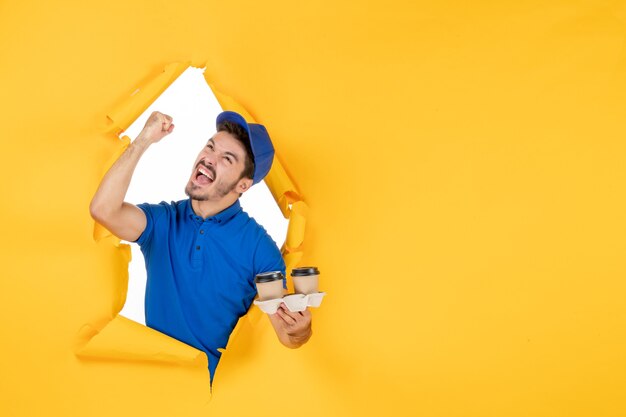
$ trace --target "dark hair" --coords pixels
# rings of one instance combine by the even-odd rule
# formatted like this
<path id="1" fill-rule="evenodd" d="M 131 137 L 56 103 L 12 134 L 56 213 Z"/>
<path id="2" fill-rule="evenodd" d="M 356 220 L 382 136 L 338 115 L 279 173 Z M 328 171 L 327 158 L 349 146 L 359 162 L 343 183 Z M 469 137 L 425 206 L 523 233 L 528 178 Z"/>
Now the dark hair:
<path id="1" fill-rule="evenodd" d="M 241 125 L 229 121 L 225 121 L 217 125 L 217 132 L 226 132 L 230 134 L 242 144 L 246 152 L 243 171 L 240 177 L 240 179 L 245 177 L 253 180 L 254 172 L 254 158 L 250 143 L 250 140 L 247 132 Z"/>

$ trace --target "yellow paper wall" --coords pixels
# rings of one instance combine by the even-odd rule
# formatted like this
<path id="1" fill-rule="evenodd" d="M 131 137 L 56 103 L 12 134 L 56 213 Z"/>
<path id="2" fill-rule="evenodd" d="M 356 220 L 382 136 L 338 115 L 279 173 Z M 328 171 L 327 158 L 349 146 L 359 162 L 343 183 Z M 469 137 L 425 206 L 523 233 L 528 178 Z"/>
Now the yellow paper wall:
<path id="1" fill-rule="evenodd" d="M 111 1 L 107 2 L 0 2 L 0 86 L 2 125 L 2 222 L 0 298 L 0 415 L 5 416 L 276 416 L 282 408 L 300 416 L 389 414 L 412 416 L 622 416 L 626 414 L 626 325 L 625 208 L 626 6 L 624 1 L 476 2 L 196 2 Z M 139 86 L 176 61 L 207 67 L 206 77 L 215 88 L 234 99 L 269 129 L 286 172 L 294 179 L 308 208 L 302 264 L 317 264 L 322 272 L 321 286 L 329 295 L 314 313 L 314 337 L 301 350 L 281 348 L 265 318 L 253 313 L 241 321 L 236 343 L 229 345 L 218 368 L 213 395 L 209 395 L 207 370 L 191 352 L 180 349 L 187 362 L 173 363 L 137 360 L 87 360 L 76 355 L 83 336 L 95 334 L 117 314 L 126 291 L 128 252 L 105 238 L 96 244 L 87 207 L 107 164 L 119 147 L 106 116 Z M 127 323 L 116 321 L 124 333 Z"/>

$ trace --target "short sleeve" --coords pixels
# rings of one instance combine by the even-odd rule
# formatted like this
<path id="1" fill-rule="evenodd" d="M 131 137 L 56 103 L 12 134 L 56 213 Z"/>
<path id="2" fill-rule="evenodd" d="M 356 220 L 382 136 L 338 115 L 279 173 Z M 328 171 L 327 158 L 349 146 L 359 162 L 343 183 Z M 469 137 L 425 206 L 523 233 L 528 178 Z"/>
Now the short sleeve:
<path id="1" fill-rule="evenodd" d="M 286 273 L 286 266 L 279 249 L 276 244 L 266 232 L 264 231 L 256 249 L 254 259 L 254 263 L 255 275 L 263 272 L 276 271 L 281 271 L 284 276 Z M 286 288 L 286 278 L 283 283 L 283 287 Z"/>
<path id="2" fill-rule="evenodd" d="M 136 205 L 146 214 L 146 227 L 142 233 L 135 242 L 143 249 L 146 250 L 150 246 L 154 232 L 155 227 L 154 226 L 156 220 L 162 212 L 163 206 L 161 205 L 145 203 Z"/>

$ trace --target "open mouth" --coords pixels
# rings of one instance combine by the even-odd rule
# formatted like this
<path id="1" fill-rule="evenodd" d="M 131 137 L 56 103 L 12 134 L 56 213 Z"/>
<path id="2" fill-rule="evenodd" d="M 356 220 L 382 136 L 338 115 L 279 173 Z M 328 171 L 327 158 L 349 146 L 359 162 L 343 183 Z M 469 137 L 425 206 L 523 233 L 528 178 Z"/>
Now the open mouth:
<path id="1" fill-rule="evenodd" d="M 204 166 L 200 165 L 197 170 L 194 177 L 194 182 L 199 185 L 207 185 L 212 183 L 215 179 L 215 175 L 214 171 Z"/>

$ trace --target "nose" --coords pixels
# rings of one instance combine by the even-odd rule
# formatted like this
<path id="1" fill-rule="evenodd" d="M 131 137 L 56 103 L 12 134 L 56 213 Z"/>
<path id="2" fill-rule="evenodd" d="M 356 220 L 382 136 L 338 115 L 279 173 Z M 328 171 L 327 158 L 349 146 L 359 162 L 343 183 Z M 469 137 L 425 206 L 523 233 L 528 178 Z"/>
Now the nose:
<path id="1" fill-rule="evenodd" d="M 201 161 L 209 165 L 215 166 L 216 159 L 215 155 L 210 152 L 206 152 Z"/>

